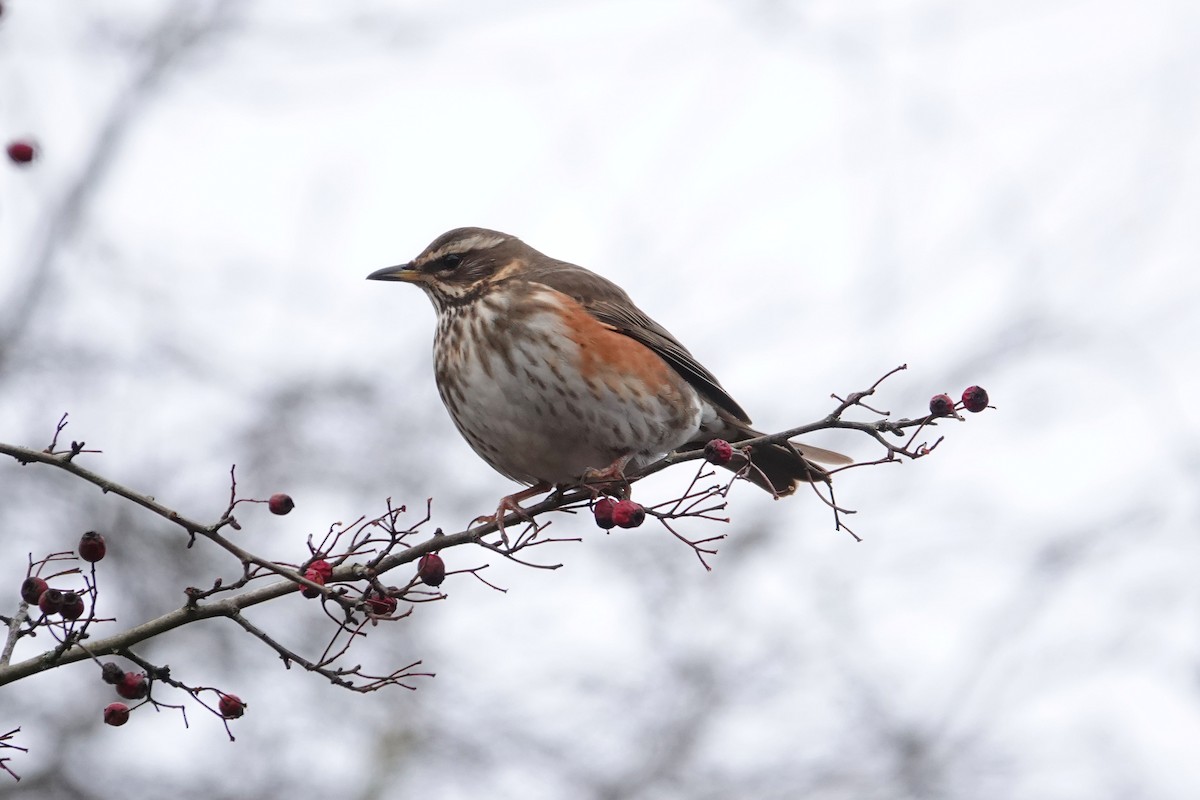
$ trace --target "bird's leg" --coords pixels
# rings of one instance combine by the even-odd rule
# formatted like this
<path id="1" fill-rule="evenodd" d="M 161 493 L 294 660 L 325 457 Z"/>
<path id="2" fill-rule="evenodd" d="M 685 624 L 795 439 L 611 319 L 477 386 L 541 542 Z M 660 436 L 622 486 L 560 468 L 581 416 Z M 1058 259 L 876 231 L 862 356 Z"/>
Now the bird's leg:
<path id="1" fill-rule="evenodd" d="M 508 512 L 513 512 L 519 517 L 527 520 L 531 519 L 519 503 L 524 500 L 551 489 L 551 484 L 542 481 L 532 486 L 501 498 L 494 515 L 481 515 L 471 522 L 471 526 L 495 522 L 506 547 L 509 543 L 505 530 L 504 518 Z"/>
<path id="2" fill-rule="evenodd" d="M 615 483 L 625 484 L 627 489 L 627 483 L 624 473 L 624 469 L 632 457 L 632 453 L 618 458 L 607 467 L 603 469 L 588 468 L 582 478 L 582 482 L 585 486 Z"/>

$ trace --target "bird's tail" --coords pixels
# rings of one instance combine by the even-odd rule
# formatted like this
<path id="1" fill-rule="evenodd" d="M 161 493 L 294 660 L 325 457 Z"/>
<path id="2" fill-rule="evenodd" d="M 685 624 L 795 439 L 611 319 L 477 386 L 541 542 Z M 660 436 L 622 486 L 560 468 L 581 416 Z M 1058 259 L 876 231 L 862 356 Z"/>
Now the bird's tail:
<path id="1" fill-rule="evenodd" d="M 840 453 L 811 445 L 788 441 L 788 442 L 752 445 L 750 449 L 751 464 L 744 474 L 746 478 L 760 487 L 778 497 L 788 496 L 795 492 L 800 483 L 830 482 L 830 474 L 821 464 L 832 466 L 842 466 L 853 463 L 852 459 Z M 742 425 L 732 426 L 723 434 L 735 447 L 738 442 L 764 435 L 750 427 Z M 725 466 L 735 472 L 747 467 L 745 459 L 738 456 L 735 450 L 735 457 Z"/>

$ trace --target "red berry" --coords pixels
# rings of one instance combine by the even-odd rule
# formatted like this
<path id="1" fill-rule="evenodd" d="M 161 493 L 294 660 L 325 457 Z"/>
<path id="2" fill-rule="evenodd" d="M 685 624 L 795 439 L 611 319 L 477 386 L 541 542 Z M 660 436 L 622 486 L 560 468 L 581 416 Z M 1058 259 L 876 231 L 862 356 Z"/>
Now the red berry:
<path id="1" fill-rule="evenodd" d="M 593 506 L 593 511 L 596 524 L 603 529 L 612 529 L 615 525 L 613 518 L 613 511 L 617 503 L 612 498 L 606 497 L 602 497 L 597 500 Z"/>
<path id="2" fill-rule="evenodd" d="M 29 576 L 23 582 L 21 588 L 21 597 L 26 603 L 33 604 L 39 603 L 42 593 L 46 591 L 48 586 L 45 580 L 35 576 Z"/>
<path id="3" fill-rule="evenodd" d="M 398 603 L 396 598 L 389 595 L 381 595 L 377 593 L 372 593 L 366 597 L 365 601 L 369 611 L 372 615 L 379 616 L 386 616 L 394 613 L 397 607 Z"/>
<path id="4" fill-rule="evenodd" d="M 989 399 L 988 393 L 982 387 L 976 386 L 970 386 L 963 392 L 962 399 L 965 408 L 970 412 L 977 413 L 984 410 L 988 407 Z"/>
<path id="5" fill-rule="evenodd" d="M 43 614 L 50 615 L 58 613 L 61 610 L 63 601 L 63 593 L 57 589 L 47 588 L 41 595 L 38 601 L 38 605 Z"/>
<path id="6" fill-rule="evenodd" d="M 116 692 L 125 699 L 136 700 L 146 697 L 149 692 L 149 686 L 144 673 L 136 672 L 126 672 L 119 683 L 115 685 Z"/>
<path id="7" fill-rule="evenodd" d="M 123 681 L 125 673 L 119 665 L 114 662 L 107 662 L 102 665 L 102 678 L 104 682 L 113 685 L 117 685 Z"/>
<path id="8" fill-rule="evenodd" d="M 289 495 L 282 493 L 276 493 L 271 496 L 268 501 L 268 507 L 271 513 L 278 515 L 286 515 L 296 506 L 293 500 Z"/>
<path id="9" fill-rule="evenodd" d="M 113 726 L 122 726 L 129 720 L 130 709 L 126 704 L 118 702 L 114 702 L 105 707 L 103 714 L 105 724 Z"/>
<path id="10" fill-rule="evenodd" d="M 712 439 L 705 445 L 704 452 L 706 460 L 711 463 L 717 465 L 723 465 L 728 464 L 732 457 L 733 453 L 733 449 L 730 443 L 723 439 Z"/>
<path id="11" fill-rule="evenodd" d="M 77 549 L 80 558 L 88 562 L 94 563 L 104 559 L 106 552 L 106 545 L 104 537 L 100 534 L 94 531 L 88 531 L 82 536 Z"/>
<path id="12" fill-rule="evenodd" d="M 27 164 L 33 161 L 37 157 L 38 149 L 35 143 L 23 140 L 16 140 L 11 142 L 7 146 L 7 155 L 12 162 L 18 164 Z"/>
<path id="13" fill-rule="evenodd" d="M 243 716 L 245 709 L 245 704 L 237 695 L 221 693 L 218 705 L 219 714 L 226 719 L 235 719 Z"/>
<path id="14" fill-rule="evenodd" d="M 630 500 L 623 500 L 615 505 L 613 512 L 613 520 L 615 524 L 623 528 L 634 528 L 640 526 L 644 521 L 646 514 L 644 507 L 637 503 Z"/>
<path id="15" fill-rule="evenodd" d="M 81 596 L 73 591 L 64 592 L 60 613 L 65 619 L 72 620 L 77 620 L 83 613 L 85 609 L 85 605 Z"/>
<path id="16" fill-rule="evenodd" d="M 930 413 L 934 416 L 946 416 L 953 413 L 954 403 L 952 399 L 946 394 L 940 394 L 933 397 L 930 401 L 929 405 Z"/>
<path id="17" fill-rule="evenodd" d="M 443 559 L 437 553 L 428 553 L 420 558 L 418 565 L 418 576 L 424 584 L 436 587 L 444 581 L 446 569 Z"/>
<path id="18" fill-rule="evenodd" d="M 309 564 L 308 571 L 314 571 L 320 574 L 322 578 L 322 586 L 332 578 L 333 572 L 333 566 L 323 559 L 319 559 Z"/>
<path id="19" fill-rule="evenodd" d="M 304 577 L 314 583 L 324 586 L 326 582 L 324 575 L 320 571 L 310 567 L 304 572 Z M 322 594 L 320 590 L 301 583 L 300 590 L 303 596 L 310 599 L 316 598 Z"/>

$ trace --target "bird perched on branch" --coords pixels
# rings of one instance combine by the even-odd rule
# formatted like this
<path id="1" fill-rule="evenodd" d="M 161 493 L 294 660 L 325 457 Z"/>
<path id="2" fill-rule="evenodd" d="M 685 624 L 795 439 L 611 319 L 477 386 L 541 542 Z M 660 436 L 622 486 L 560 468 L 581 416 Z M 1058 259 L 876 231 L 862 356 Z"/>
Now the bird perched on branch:
<path id="1" fill-rule="evenodd" d="M 639 309 L 619 286 L 587 269 L 546 256 L 512 235 L 469 226 L 443 233 L 409 263 L 374 271 L 367 279 L 413 283 L 425 290 L 439 317 L 434 342 L 435 376 L 440 395 L 460 433 L 483 459 L 505 476 L 532 487 L 502 499 L 496 519 L 508 510 L 520 511 L 519 502 L 558 485 L 622 479 L 671 451 L 701 447 L 715 437 L 737 442 L 761 435 L 719 381 L 669 332 Z M 792 495 L 800 482 L 827 481 L 828 473 L 813 461 L 844 465 L 851 460 L 840 454 L 795 442 L 754 445 L 746 477 L 775 496 Z"/>

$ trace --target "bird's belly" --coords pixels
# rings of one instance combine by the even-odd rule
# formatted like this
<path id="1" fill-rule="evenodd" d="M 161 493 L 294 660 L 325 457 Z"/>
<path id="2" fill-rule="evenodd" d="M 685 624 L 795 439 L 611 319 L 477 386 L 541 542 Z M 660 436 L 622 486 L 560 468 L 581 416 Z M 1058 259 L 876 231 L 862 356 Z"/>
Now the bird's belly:
<path id="1" fill-rule="evenodd" d="M 578 480 L 588 469 L 603 469 L 621 458 L 629 457 L 629 468 L 637 468 L 693 439 L 699 430 L 702 404 L 694 389 L 667 367 L 671 379 L 646 380 L 639 360 L 646 356 L 635 351 L 630 359 L 596 358 L 594 343 L 574 341 L 562 327 L 562 318 L 552 312 L 529 315 L 518 325 L 507 319 L 503 331 L 484 331 L 488 347 L 457 348 L 462 336 L 440 335 L 435 346 L 439 391 L 459 430 L 476 451 L 498 471 L 523 483 L 566 483 Z"/>

